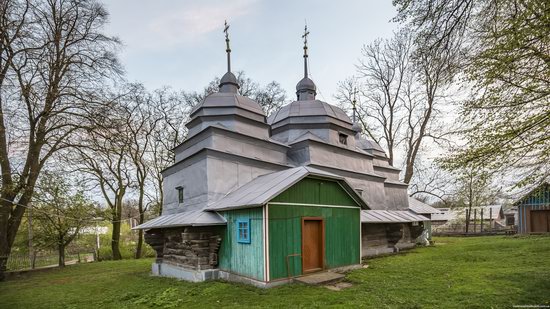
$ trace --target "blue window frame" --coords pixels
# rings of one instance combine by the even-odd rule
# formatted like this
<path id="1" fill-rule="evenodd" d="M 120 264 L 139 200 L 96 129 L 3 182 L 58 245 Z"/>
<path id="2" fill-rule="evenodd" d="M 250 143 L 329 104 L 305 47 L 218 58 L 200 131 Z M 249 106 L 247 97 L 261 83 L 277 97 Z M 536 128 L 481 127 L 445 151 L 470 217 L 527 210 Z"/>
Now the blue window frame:
<path id="1" fill-rule="evenodd" d="M 250 219 L 246 218 L 248 219 L 239 219 L 236 221 L 237 229 L 237 239 L 238 243 L 242 243 L 249 244 L 251 243 L 250 226 Z"/>

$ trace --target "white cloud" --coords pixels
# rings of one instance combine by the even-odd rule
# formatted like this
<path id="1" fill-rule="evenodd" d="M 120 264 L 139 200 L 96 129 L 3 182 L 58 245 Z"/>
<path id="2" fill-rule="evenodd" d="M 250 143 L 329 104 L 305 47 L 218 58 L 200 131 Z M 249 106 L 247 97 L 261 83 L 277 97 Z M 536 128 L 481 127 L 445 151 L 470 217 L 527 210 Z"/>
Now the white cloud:
<path id="1" fill-rule="evenodd" d="M 149 22 L 147 28 L 148 32 L 155 36 L 157 41 L 166 47 L 194 41 L 213 31 L 222 30 L 223 26 L 223 22 L 226 18 L 230 22 L 255 11 L 256 0 L 238 0 L 236 1 L 219 1 L 204 3 L 192 4 L 158 16 Z"/>

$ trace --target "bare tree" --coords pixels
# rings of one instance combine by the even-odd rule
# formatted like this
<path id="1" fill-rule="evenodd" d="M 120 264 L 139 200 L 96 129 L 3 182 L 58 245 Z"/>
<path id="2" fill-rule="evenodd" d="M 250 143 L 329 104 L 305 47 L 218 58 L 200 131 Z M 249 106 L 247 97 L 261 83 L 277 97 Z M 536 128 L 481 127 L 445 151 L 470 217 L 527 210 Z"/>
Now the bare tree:
<path id="1" fill-rule="evenodd" d="M 2 186 L 0 194 L 0 279 L 2 279 L 7 259 L 26 208 L 32 198 L 36 182 L 45 164 L 57 151 L 74 146 L 72 137 L 85 127 L 89 127 L 99 101 L 97 97 L 101 95 L 107 78 L 122 73 L 114 52 L 119 44 L 117 39 L 105 35 L 100 31 L 107 20 L 107 11 L 95 1 L 83 0 L 28 1 L 6 0 L 1 2 L 0 67 L 1 96 L 0 115 L 0 166 L 2 174 Z"/>
<path id="2" fill-rule="evenodd" d="M 410 32 L 405 31 L 399 31 L 390 39 L 383 40 L 379 39 L 370 44 L 363 47 L 362 52 L 363 57 L 357 67 L 357 72 L 362 83 L 358 89 L 362 96 L 363 100 L 358 106 L 359 116 L 362 120 L 369 134 L 378 142 L 382 142 L 387 147 L 389 163 L 394 164 L 395 150 L 401 141 L 401 132 L 404 121 L 402 105 L 400 101 L 404 86 L 405 78 L 410 68 L 413 43 Z"/>
<path id="3" fill-rule="evenodd" d="M 450 198 L 454 196 L 455 192 L 455 188 L 453 185 L 453 180 L 450 174 L 445 170 L 436 164 L 431 163 L 427 164 L 417 159 L 415 166 L 415 170 L 414 177 L 409 186 L 409 196 L 428 201 L 439 202 L 445 205 Z"/>
<path id="4" fill-rule="evenodd" d="M 454 74 L 454 58 L 457 51 L 449 47 L 438 50 L 424 48 L 413 32 L 405 29 L 395 33 L 393 39 L 379 40 L 363 48 L 363 58 L 357 68 L 358 80 L 350 79 L 340 83 L 336 98 L 347 107 L 355 97 L 355 87 L 358 93 L 357 108 L 359 119 L 369 137 L 387 148 L 389 163 L 393 165 L 402 162 L 404 167 L 403 182 L 410 183 L 414 176 L 415 165 L 426 139 L 438 142 L 442 140 L 450 133 L 438 118 L 439 108 L 446 103 L 445 96 Z M 403 157 L 396 157 L 396 153 L 404 153 Z"/>
<path id="5" fill-rule="evenodd" d="M 117 260 L 122 258 L 119 247 L 122 218 L 122 211 L 124 199 L 129 187 L 133 185 L 134 178 L 130 153 L 132 135 L 128 131 L 126 126 L 128 117 L 127 110 L 118 104 L 111 107 L 110 111 L 104 111 L 109 115 L 104 115 L 104 122 L 109 126 L 99 126 L 89 132 L 82 138 L 84 139 L 72 160 L 78 171 L 87 175 L 89 180 L 96 184 L 110 210 L 112 227 L 111 246 L 113 259 Z"/>
<path id="6" fill-rule="evenodd" d="M 124 126 L 129 134 L 129 143 L 128 152 L 134 175 L 135 188 L 137 191 L 137 207 L 139 214 L 139 224 L 144 223 L 145 217 L 145 213 L 148 209 L 151 202 L 146 201 L 148 183 L 152 181 L 155 164 L 151 165 L 151 160 L 150 156 L 155 153 L 154 146 L 155 138 L 154 134 L 158 129 L 164 119 L 164 113 L 158 111 L 152 103 L 153 99 L 149 93 L 140 85 L 134 85 L 132 90 L 124 106 L 127 115 Z M 143 230 L 138 230 L 138 240 L 136 249 L 135 258 L 141 258 L 143 242 Z"/>
<path id="7" fill-rule="evenodd" d="M 148 160 L 154 184 L 156 196 L 155 197 L 158 215 L 162 215 L 163 195 L 163 182 L 162 171 L 174 163 L 174 154 L 172 150 L 183 141 L 186 135 L 187 131 L 184 125 L 188 120 L 188 116 L 193 106 L 186 98 L 186 94 L 182 92 L 176 92 L 167 88 L 156 89 L 151 95 L 150 105 L 154 107 L 154 113 L 163 119 L 156 124 L 156 125 L 151 133 L 150 156 L 148 156 Z"/>
<path id="8" fill-rule="evenodd" d="M 424 141 L 427 138 L 439 140 L 451 133 L 451 131 L 445 131 L 442 126 L 438 125 L 437 116 L 439 112 L 439 106 L 445 104 L 445 97 L 456 71 L 456 58 L 458 55 L 458 49 L 448 47 L 439 49 L 426 49 L 418 46 L 413 55 L 414 59 L 414 66 L 407 84 L 407 88 L 404 92 L 403 100 L 403 104 L 406 111 L 406 125 L 405 144 L 406 148 L 404 182 L 409 184 L 413 176 L 415 163 Z"/>

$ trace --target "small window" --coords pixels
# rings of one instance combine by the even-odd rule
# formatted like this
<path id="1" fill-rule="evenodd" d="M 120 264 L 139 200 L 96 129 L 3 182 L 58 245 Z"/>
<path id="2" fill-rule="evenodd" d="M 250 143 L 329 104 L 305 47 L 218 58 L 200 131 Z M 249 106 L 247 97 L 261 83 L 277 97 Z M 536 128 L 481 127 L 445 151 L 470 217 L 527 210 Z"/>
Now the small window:
<path id="1" fill-rule="evenodd" d="M 237 239 L 238 243 L 242 243 L 249 244 L 251 243 L 250 232 L 250 219 L 240 219 L 236 221 L 237 225 Z"/>
<path id="2" fill-rule="evenodd" d="M 181 187 L 176 187 L 176 189 L 178 192 L 178 201 L 180 204 L 184 202 L 184 188 L 180 186 Z"/>
<path id="3" fill-rule="evenodd" d="M 341 133 L 339 133 L 339 142 L 342 144 L 347 145 L 347 141 L 348 135 Z"/>
<path id="4" fill-rule="evenodd" d="M 362 197 L 363 191 L 362 189 L 356 189 L 357 194 Z"/>

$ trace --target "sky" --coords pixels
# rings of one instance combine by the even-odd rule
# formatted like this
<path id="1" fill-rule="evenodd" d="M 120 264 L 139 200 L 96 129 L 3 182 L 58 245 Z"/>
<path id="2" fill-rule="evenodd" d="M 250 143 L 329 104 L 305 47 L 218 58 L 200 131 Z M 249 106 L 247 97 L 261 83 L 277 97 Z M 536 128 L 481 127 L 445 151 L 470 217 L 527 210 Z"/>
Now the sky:
<path id="1" fill-rule="evenodd" d="M 303 30 L 306 20 L 310 33 L 308 40 L 310 73 L 318 88 L 318 98 L 331 103 L 339 81 L 355 74 L 355 66 L 361 54 L 361 47 L 380 37 L 389 37 L 398 25 L 392 22 L 395 12 L 390 0 L 309 1 L 213 0 L 194 1 L 158 0 L 152 1 L 138 0 L 103 0 L 110 15 L 110 21 L 106 28 L 106 34 L 119 37 L 124 44 L 119 56 L 126 69 L 126 78 L 131 82 L 140 82 L 150 89 L 167 86 L 188 91 L 201 91 L 214 77 L 223 75 L 226 70 L 225 39 L 222 27 L 226 19 L 230 25 L 232 71 L 245 71 L 247 75 L 260 84 L 266 84 L 274 80 L 280 83 L 292 100 L 295 96 L 295 85 L 303 76 Z"/>

